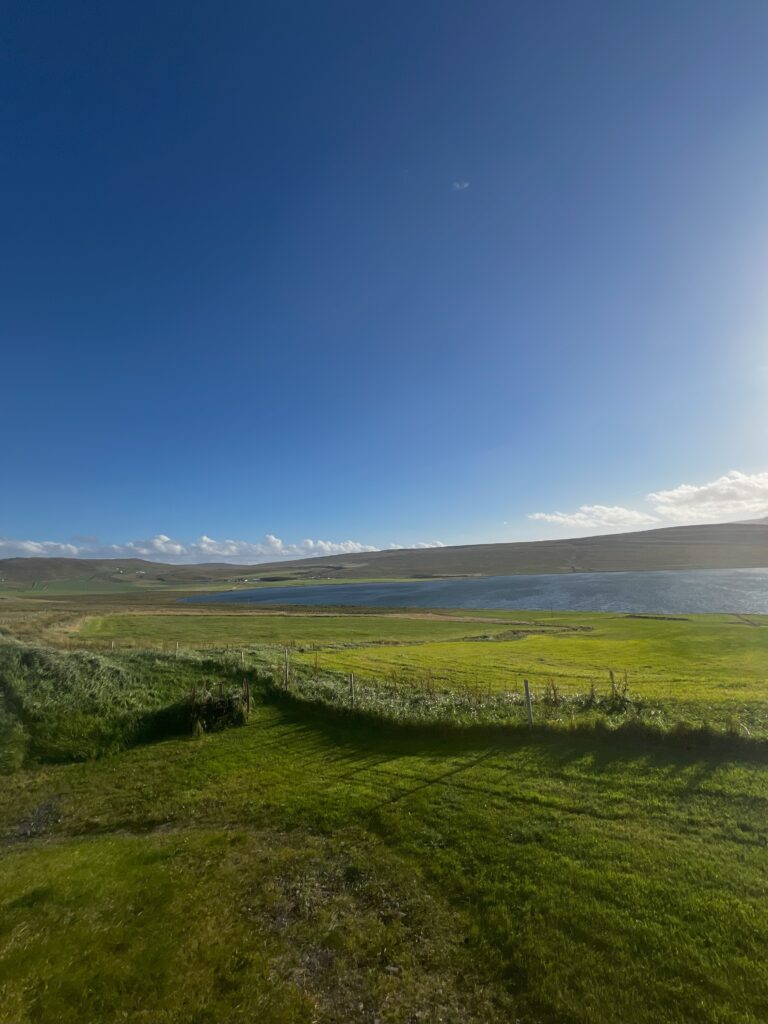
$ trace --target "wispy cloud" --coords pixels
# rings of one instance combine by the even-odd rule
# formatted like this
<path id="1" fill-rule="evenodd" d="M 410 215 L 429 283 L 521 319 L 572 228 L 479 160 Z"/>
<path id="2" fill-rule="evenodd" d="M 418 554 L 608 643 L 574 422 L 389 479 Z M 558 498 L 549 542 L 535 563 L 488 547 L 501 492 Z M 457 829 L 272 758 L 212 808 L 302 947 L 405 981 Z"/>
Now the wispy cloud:
<path id="1" fill-rule="evenodd" d="M 691 523 L 720 522 L 762 517 L 768 513 L 768 472 L 749 474 L 733 470 L 715 480 L 701 485 L 683 484 L 671 489 L 650 492 L 645 499 L 649 509 L 634 509 L 621 506 L 583 505 L 573 512 L 536 512 L 529 515 L 529 519 L 576 529 L 601 529 L 614 530 L 638 528 L 643 526 Z"/>
<path id="2" fill-rule="evenodd" d="M 463 179 L 458 179 L 453 181 L 451 186 L 453 191 L 462 191 L 468 189 L 470 186 L 470 181 Z"/>
<path id="3" fill-rule="evenodd" d="M 32 557 L 36 556 L 59 557 L 77 557 L 81 549 L 76 544 L 62 543 L 50 541 L 14 540 L 0 538 L 0 557 Z"/>
<path id="4" fill-rule="evenodd" d="M 105 544 L 89 538 L 86 542 L 68 543 L 0 538 L 0 558 L 34 556 L 96 558 L 137 558 L 175 563 L 193 563 L 217 561 L 246 564 L 327 555 L 356 553 L 378 550 L 375 546 L 352 540 L 340 541 L 305 539 L 297 543 L 287 543 L 275 535 L 268 534 L 259 542 L 231 539 L 218 540 L 204 534 L 194 541 L 187 544 L 162 533 L 149 538 L 117 544 Z"/>
<path id="5" fill-rule="evenodd" d="M 134 540 L 120 544 L 105 544 L 92 537 L 78 538 L 78 542 L 41 541 L 0 538 L 0 558 L 21 557 L 133 558 L 180 564 L 191 564 L 205 562 L 226 562 L 236 564 L 255 564 L 274 561 L 378 551 L 378 547 L 353 540 L 334 541 L 307 538 L 295 543 L 287 543 L 273 534 L 267 534 L 262 541 L 255 542 L 232 539 L 218 540 L 204 534 L 192 542 L 186 543 L 161 533 L 145 539 Z M 423 548 L 445 546 L 439 541 L 425 541 L 406 546 Z"/>
<path id="6" fill-rule="evenodd" d="M 439 548 L 447 546 L 444 543 L 438 540 L 432 540 L 430 541 L 424 541 L 405 544 L 394 542 L 388 545 L 388 550 L 419 549 Z"/>
<path id="7" fill-rule="evenodd" d="M 549 513 L 541 512 L 531 513 L 528 518 L 532 520 L 571 527 L 576 529 L 589 528 L 603 528 L 610 529 L 639 527 L 657 522 L 656 516 L 620 506 L 582 505 L 575 512 L 565 513 L 557 511 Z"/>

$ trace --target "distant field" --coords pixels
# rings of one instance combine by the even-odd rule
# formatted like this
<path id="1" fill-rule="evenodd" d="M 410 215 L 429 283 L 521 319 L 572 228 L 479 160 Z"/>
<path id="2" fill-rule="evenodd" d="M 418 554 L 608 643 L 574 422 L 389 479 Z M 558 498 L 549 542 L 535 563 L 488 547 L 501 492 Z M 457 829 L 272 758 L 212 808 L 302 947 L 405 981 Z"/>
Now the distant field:
<path id="1" fill-rule="evenodd" d="M 78 633 L 79 638 L 94 640 L 113 640 L 139 644 L 146 643 L 179 642 L 186 645 L 207 644 L 223 645 L 293 643 L 317 644 L 370 643 L 444 640 L 475 635 L 495 635 L 510 629 L 504 624 L 438 619 L 364 615 L 287 615 L 181 613 L 177 614 L 133 614 L 92 617 L 84 622 Z"/>
<path id="2" fill-rule="evenodd" d="M 214 580 L 203 582 L 188 582 L 182 579 L 162 580 L 151 578 L 127 576 L 112 576 L 89 577 L 41 581 L 32 583 L 0 582 L 0 597 L 46 597 L 92 595 L 101 596 L 134 594 L 139 598 L 144 594 L 172 592 L 223 592 L 257 589 L 314 586 L 330 586 L 349 583 L 350 579 L 320 578 L 307 578 L 275 580 L 256 580 L 240 583 L 234 583 L 228 580 Z M 415 582 L 407 578 L 393 580 L 379 577 L 359 577 L 351 582 L 363 584 L 382 582 Z"/>
<path id="3" fill-rule="evenodd" d="M 588 631 L 540 635 L 533 633 L 515 640 L 482 642 L 436 642 L 423 646 L 322 652 L 319 663 L 327 668 L 356 672 L 362 676 L 391 677 L 420 682 L 428 673 L 435 682 L 450 686 L 479 686 L 504 689 L 519 685 L 523 675 L 539 687 L 551 679 L 564 690 L 586 691 L 593 682 L 605 687 L 611 669 L 620 683 L 626 670 L 631 690 L 649 697 L 713 700 L 768 700 L 768 617 L 750 616 L 749 621 L 731 616 L 693 616 L 684 620 L 635 618 L 605 614 L 558 614 L 554 622 L 588 627 Z"/>
<path id="4" fill-rule="evenodd" d="M 145 595 L 170 591 L 188 591 L 203 590 L 207 592 L 231 589 L 229 585 L 216 583 L 201 585 L 172 583 L 165 583 L 160 581 L 128 578 L 124 579 L 85 579 L 74 579 L 54 580 L 32 584 L 14 584 L 0 583 L 0 596 L 18 598 L 74 597 L 91 595 L 105 597 L 116 595 L 135 595 L 139 600 Z"/>
<path id="5" fill-rule="evenodd" d="M 543 687 L 551 680 L 564 692 L 586 692 L 593 683 L 605 688 L 611 669 L 620 686 L 626 674 L 631 691 L 648 698 L 712 701 L 768 701 L 768 617 L 706 616 L 647 618 L 598 613 L 560 613 L 542 618 L 541 612 L 464 613 L 431 618 L 421 613 L 391 615 L 323 614 L 251 614 L 238 611 L 229 613 L 113 614 L 85 618 L 76 636 L 86 642 L 112 641 L 136 647 L 178 642 L 183 645 L 248 646 L 283 644 L 321 648 L 317 657 L 322 668 L 357 673 L 359 677 L 419 683 L 428 678 L 436 685 L 504 690 L 519 687 L 524 676 L 536 687 Z M 297 662 L 315 663 L 316 653 L 296 654 Z"/>

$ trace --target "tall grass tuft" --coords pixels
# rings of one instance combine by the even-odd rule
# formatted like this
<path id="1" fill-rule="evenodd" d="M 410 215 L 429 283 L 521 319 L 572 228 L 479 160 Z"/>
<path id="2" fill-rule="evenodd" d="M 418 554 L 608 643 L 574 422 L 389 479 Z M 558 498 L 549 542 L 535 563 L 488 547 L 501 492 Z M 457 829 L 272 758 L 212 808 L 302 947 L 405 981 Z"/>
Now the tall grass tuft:
<path id="1" fill-rule="evenodd" d="M 13 770 L 28 760 L 54 762 L 92 759 L 133 744 L 191 732 L 195 714 L 208 730 L 241 721 L 242 685 L 237 659 L 136 652 L 109 654 L 86 651 L 69 652 L 9 643 L 0 645 L 0 770 Z M 190 697 L 193 685 L 201 696 L 195 709 Z"/>

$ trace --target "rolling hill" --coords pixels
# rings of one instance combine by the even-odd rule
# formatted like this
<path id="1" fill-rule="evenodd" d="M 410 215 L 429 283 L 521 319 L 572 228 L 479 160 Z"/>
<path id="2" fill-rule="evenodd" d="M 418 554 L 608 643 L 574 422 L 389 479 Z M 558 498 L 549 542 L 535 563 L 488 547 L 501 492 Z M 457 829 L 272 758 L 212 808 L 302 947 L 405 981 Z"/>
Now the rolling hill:
<path id="1" fill-rule="evenodd" d="M 0 580 L 7 585 L 23 586 L 77 580 L 174 584 L 179 586 L 247 580 L 279 579 L 410 578 L 473 575 L 496 575 L 574 572 L 768 567 L 768 520 L 757 520 L 752 522 L 675 527 L 572 539 L 459 546 L 424 549 L 399 549 L 244 566 L 221 563 L 174 565 L 137 559 L 86 559 L 31 557 L 0 560 Z"/>

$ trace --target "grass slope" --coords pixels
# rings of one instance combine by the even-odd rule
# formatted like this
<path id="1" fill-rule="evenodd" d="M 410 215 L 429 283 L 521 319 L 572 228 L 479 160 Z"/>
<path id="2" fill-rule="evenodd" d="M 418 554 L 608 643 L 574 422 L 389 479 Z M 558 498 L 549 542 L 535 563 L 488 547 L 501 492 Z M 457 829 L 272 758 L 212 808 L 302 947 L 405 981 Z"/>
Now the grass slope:
<path id="1" fill-rule="evenodd" d="M 56 761 L 84 760 L 176 732 L 189 731 L 191 709 L 184 706 L 194 688 L 202 694 L 225 683 L 230 690 L 242 684 L 236 661 L 165 658 L 142 652 L 112 657 L 81 651 L 66 653 L 46 648 L 0 643 L 0 771 L 12 770 L 29 760 Z"/>
<path id="2" fill-rule="evenodd" d="M 36 609 L 23 601 L 2 620 L 6 633 L 66 630 L 88 610 L 95 644 L 161 642 L 193 642 L 203 629 L 220 652 L 64 651 L 0 643 L 0 767 L 5 769 L 0 801 L 0 1024 L 252 1024 L 511 1024 L 761 1024 L 768 1019 L 768 806 L 767 617 L 698 616 L 682 619 L 573 614 L 477 613 L 431 618 L 373 614 L 285 615 L 230 612 L 127 614 L 93 599 Z M 194 687 L 239 686 L 244 671 L 253 681 L 254 709 L 246 725 L 194 738 L 152 727 Z M 593 678 L 606 690 L 609 670 L 626 671 L 645 704 L 543 703 L 541 687 L 552 676 L 565 693 L 584 692 Z M 753 736 L 651 730 L 657 711 L 685 720 L 748 723 Z M 321 648 L 292 654 L 289 692 L 258 680 L 276 662 L 274 643 Z M 537 720 L 553 724 L 528 732 L 521 703 L 504 702 L 524 674 L 535 682 Z M 359 679 L 354 710 L 345 674 L 352 669 Z"/>
<path id="3" fill-rule="evenodd" d="M 0 832 L 4 843 L 0 893 L 0 1020 L 5 1024 L 68 1024 L 72 1022 L 337 1022 L 399 1024 L 416 1021 L 553 1024 L 760 1023 L 768 1019 L 768 870 L 766 866 L 768 788 L 764 764 L 679 750 L 652 750 L 606 736 L 597 744 L 574 735 L 496 743 L 365 732 L 355 722 L 264 702 L 246 727 L 193 740 L 172 740 L 124 752 L 107 761 L 18 772 L 0 790 Z"/>

